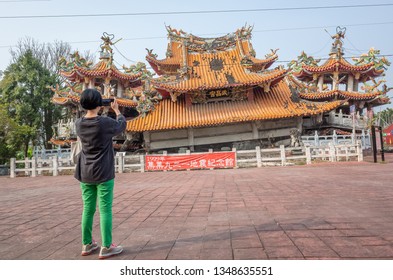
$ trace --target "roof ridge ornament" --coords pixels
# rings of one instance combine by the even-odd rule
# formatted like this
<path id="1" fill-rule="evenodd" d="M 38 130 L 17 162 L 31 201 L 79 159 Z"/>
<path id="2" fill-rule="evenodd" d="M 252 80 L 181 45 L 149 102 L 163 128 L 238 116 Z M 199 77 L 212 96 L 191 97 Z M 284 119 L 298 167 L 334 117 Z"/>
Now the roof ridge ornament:
<path id="1" fill-rule="evenodd" d="M 102 42 L 103 41 L 100 46 L 101 50 L 100 55 L 100 59 L 109 59 L 109 63 L 111 66 L 113 59 L 113 50 L 112 46 L 113 46 L 121 40 L 123 39 L 121 38 L 115 42 L 113 42 L 114 37 L 115 38 L 114 34 L 110 34 L 106 32 L 105 31 L 101 37 Z"/>
<path id="2" fill-rule="evenodd" d="M 336 34 L 330 37 L 335 40 L 334 41 L 332 44 L 332 47 L 330 55 L 335 54 L 339 56 L 337 57 L 340 57 L 344 55 L 343 49 L 342 47 L 343 43 L 342 39 L 345 38 L 346 28 L 346 27 L 337 26 L 336 29 Z M 324 30 L 328 33 L 326 29 Z"/>

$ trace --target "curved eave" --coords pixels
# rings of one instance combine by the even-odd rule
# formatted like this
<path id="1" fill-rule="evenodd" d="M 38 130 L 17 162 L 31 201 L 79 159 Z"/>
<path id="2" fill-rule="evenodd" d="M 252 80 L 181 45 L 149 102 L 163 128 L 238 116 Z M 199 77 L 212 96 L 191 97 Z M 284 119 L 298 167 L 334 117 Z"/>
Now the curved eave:
<path id="1" fill-rule="evenodd" d="M 53 97 L 52 99 L 53 103 L 60 105 L 72 105 L 79 104 L 80 100 L 80 96 L 73 95 L 69 93 L 67 97 Z M 128 99 L 122 98 L 116 98 L 119 105 L 119 107 L 126 107 L 133 108 L 137 107 L 138 103 L 134 101 Z"/>
<path id="2" fill-rule="evenodd" d="M 339 59 L 329 58 L 323 65 L 319 66 L 313 66 L 305 65 L 301 67 L 306 71 L 310 73 L 316 73 L 331 72 L 335 71 L 346 72 L 362 72 L 370 70 L 374 67 L 374 63 L 373 62 L 362 65 L 353 65 L 351 64 L 343 58 Z"/>
<path id="3" fill-rule="evenodd" d="M 74 105 L 74 104 L 73 100 L 67 97 L 53 97 L 52 100 L 53 103 L 59 105 L 63 106 L 70 105 Z"/>
<path id="4" fill-rule="evenodd" d="M 51 143 L 58 146 L 69 147 L 71 146 L 71 143 L 76 141 L 76 138 L 75 140 L 67 139 L 65 139 L 65 140 L 52 138 L 48 141 Z"/>
<path id="5" fill-rule="evenodd" d="M 105 69 L 96 69 L 98 68 L 87 69 L 76 66 L 75 69 L 81 76 L 92 78 L 94 77 L 107 78 L 105 77 L 115 78 L 124 82 L 128 81 L 132 82 L 140 78 L 142 74 L 143 73 L 131 74 L 126 74 L 121 72 L 116 68 L 112 66 L 112 67 Z"/>
<path id="6" fill-rule="evenodd" d="M 202 79 L 193 78 L 189 80 L 184 80 L 180 82 L 176 83 L 163 83 L 152 81 L 153 86 L 158 89 L 170 91 L 175 92 L 179 92 L 184 93 L 192 91 L 200 91 L 218 89 L 225 88 L 229 88 L 260 85 L 268 83 L 274 84 L 278 82 L 286 76 L 288 70 L 282 69 L 264 75 L 254 74 L 247 74 L 247 78 L 240 82 L 236 83 L 231 83 L 221 84 L 215 81 L 202 81 Z"/>
<path id="7" fill-rule="evenodd" d="M 251 67 L 251 71 L 255 71 L 253 72 L 264 70 L 269 68 L 278 58 L 277 54 L 273 56 L 266 59 L 259 59 L 252 57 L 251 56 L 251 61 L 255 64 Z"/>
<path id="8" fill-rule="evenodd" d="M 64 71 L 60 70 L 60 75 L 72 82 L 79 81 L 83 79 L 83 75 L 82 75 L 73 69 L 72 71 Z"/>
<path id="9" fill-rule="evenodd" d="M 354 100 L 360 100 L 364 101 L 371 100 L 381 95 L 379 92 L 369 93 L 351 92 L 338 90 L 334 90 L 332 91 L 321 92 L 307 93 L 299 93 L 299 97 L 300 97 L 307 100 L 325 100 L 336 97 L 343 99 Z"/>
<path id="10" fill-rule="evenodd" d="M 291 101 L 291 94 L 287 85 L 282 81 L 272 87 L 270 92 L 266 93 L 259 87 L 254 90 L 254 102 L 245 101 L 199 104 L 188 106 L 183 99 L 176 102 L 166 99 L 161 101 L 156 107 L 156 109 L 145 116 L 141 116 L 127 122 L 127 131 L 136 132 L 165 130 L 180 129 L 191 127 L 206 127 L 226 124 L 246 122 L 260 120 L 269 120 L 314 115 L 330 111 L 340 106 L 342 101 L 325 102 L 321 103 L 309 102 L 303 102 L 295 103 Z"/>
<path id="11" fill-rule="evenodd" d="M 387 96 L 379 96 L 368 102 L 369 103 L 373 105 L 374 106 L 378 106 L 385 105 L 390 103 L 390 98 Z"/>
<path id="12" fill-rule="evenodd" d="M 181 68 L 180 67 L 180 64 L 176 59 L 172 58 L 168 58 L 160 60 L 157 60 L 155 57 L 146 55 L 146 59 L 147 61 L 158 75 L 162 75 L 170 73 L 176 73 L 177 69 Z"/>

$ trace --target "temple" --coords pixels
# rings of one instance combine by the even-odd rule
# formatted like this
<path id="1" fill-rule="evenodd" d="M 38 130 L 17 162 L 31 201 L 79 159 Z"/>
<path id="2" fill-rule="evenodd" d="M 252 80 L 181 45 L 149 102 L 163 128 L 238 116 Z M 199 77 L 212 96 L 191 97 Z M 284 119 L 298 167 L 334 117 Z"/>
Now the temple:
<path id="1" fill-rule="evenodd" d="M 342 104 L 334 110 L 318 116 L 304 118 L 304 129 L 311 131 L 319 130 L 320 134 L 331 134 L 334 130 L 342 134 L 358 133 L 368 128 L 373 116 L 373 107 L 388 103 L 389 99 L 386 94 L 390 89 L 384 84 L 385 80 L 376 80 L 384 75 L 384 71 L 390 64 L 385 57 L 379 58 L 380 51 L 371 48 L 367 54 L 363 54 L 357 58 L 353 58 L 354 65 L 347 61 L 344 56 L 343 40 L 345 37 L 345 28 L 337 27 L 335 36 L 331 36 L 333 40 L 332 46 L 327 60 L 323 63 L 319 65 L 320 61 L 308 55 L 304 51 L 297 59 L 290 62 L 288 66 L 292 69 L 289 77 L 290 87 L 299 92 L 299 97 L 306 100 L 315 101 L 342 101 Z"/>
<path id="2" fill-rule="evenodd" d="M 341 100 L 319 102 L 304 100 L 295 92 L 291 92 L 287 81 L 288 70 L 281 67 L 268 69 L 277 59 L 277 50 L 273 50 L 262 59 L 258 59 L 250 41 L 252 28 L 246 26 L 233 33 L 217 38 L 202 38 L 167 26 L 169 40 L 165 58 L 160 59 L 149 49 L 146 59 L 159 77 L 151 80 L 151 84 L 163 97 L 151 112 L 129 121 L 127 125 L 127 132 L 142 134 L 144 148 L 148 151 L 164 149 L 168 150 L 187 149 L 194 151 L 204 151 L 208 148 L 221 150 L 234 147 L 242 149 L 258 146 L 271 146 L 275 144 L 289 144 L 291 135 L 295 130 L 297 135 L 302 131 L 303 117 L 320 115 L 335 109 L 342 104 Z"/>
<path id="3" fill-rule="evenodd" d="M 71 54 L 69 60 L 61 58 L 59 62 L 60 74 L 65 80 L 65 84 L 52 89 L 55 94 L 52 100 L 55 104 L 65 106 L 69 110 L 65 110 L 68 117 L 58 123 L 54 128 L 54 138 L 50 141 L 54 144 L 67 147 L 72 142 L 76 140 L 74 120 L 82 115 L 83 111 L 79 104 L 80 96 L 81 92 L 87 88 L 94 88 L 101 92 L 103 98 L 107 98 L 116 97 L 119 104 L 119 109 L 128 121 L 140 114 L 144 114 L 152 109 L 156 100 L 161 98 L 158 93 L 151 88 L 149 81 L 151 75 L 144 63 L 138 63 L 129 67 L 123 66 L 123 71 L 121 71 L 115 66 L 113 58 L 113 45 L 117 42 L 113 42 L 114 36 L 111 34 L 104 33 L 102 37 L 101 51 L 98 63 L 94 65 L 80 56 L 78 52 Z M 115 140 L 114 145 L 119 150 L 139 149 L 141 143 L 140 139 L 133 139 L 131 134 L 118 136 Z M 105 107 L 100 114 L 109 115 L 114 115 L 111 108 Z"/>

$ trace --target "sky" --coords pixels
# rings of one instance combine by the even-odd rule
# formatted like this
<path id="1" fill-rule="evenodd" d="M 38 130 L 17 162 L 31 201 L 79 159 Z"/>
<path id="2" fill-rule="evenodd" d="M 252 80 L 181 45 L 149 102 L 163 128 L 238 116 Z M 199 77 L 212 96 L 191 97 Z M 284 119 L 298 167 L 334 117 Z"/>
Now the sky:
<path id="1" fill-rule="evenodd" d="M 172 0 L 127 1 L 117 0 L 70 0 L 66 1 L 56 0 L 0 0 L 0 70 L 4 70 L 10 63 L 10 48 L 23 38 L 30 37 L 42 43 L 52 43 L 56 41 L 69 42 L 74 50 L 78 50 L 82 53 L 87 50 L 96 54 L 97 58 L 103 32 L 115 35 L 115 40 L 122 38 L 116 45 L 114 52 L 114 59 L 118 66 L 132 64 L 138 61 L 145 62 L 146 48 L 153 49 L 159 59 L 164 58 L 168 41 L 165 25 L 202 37 L 218 37 L 235 31 L 246 24 L 254 25 L 252 42 L 257 58 L 263 58 L 273 49 L 279 48 L 278 54 L 279 58 L 272 68 L 281 64 L 286 65 L 289 61 L 295 59 L 303 51 L 317 58 L 327 58 L 332 41 L 328 33 L 335 34 L 336 26 L 347 27 L 343 46 L 346 57 L 354 57 L 366 52 L 372 47 L 381 50 L 381 54 L 386 55 L 389 60 L 393 62 L 393 38 L 392 34 L 393 22 L 393 6 L 359 8 L 345 8 L 289 10 L 276 10 L 282 8 L 365 5 L 376 4 L 393 4 L 392 0 L 359 1 L 351 0 L 342 1 L 334 0 L 325 1 L 305 0 L 292 1 L 284 0 L 267 1 L 245 0 L 238 1 L 226 0 L 200 0 L 196 1 Z M 200 13 L 176 14 L 162 14 L 107 16 L 16 18 L 6 18 L 20 16 L 42 16 L 141 13 L 185 12 L 186 10 Z M 387 70 L 385 79 L 388 86 L 393 87 L 393 65 Z M 252 10 L 254 9 L 273 9 L 269 11 L 256 11 L 201 13 L 205 11 L 240 10 Z M 393 90 L 388 94 L 393 101 Z M 392 103 L 387 107 L 393 107 Z"/>

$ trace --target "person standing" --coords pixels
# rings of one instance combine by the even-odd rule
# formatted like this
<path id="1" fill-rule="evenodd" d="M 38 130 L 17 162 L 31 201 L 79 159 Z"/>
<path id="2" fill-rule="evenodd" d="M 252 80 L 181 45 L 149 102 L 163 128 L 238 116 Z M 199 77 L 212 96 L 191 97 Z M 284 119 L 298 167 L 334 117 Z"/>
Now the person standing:
<path id="1" fill-rule="evenodd" d="M 112 244 L 112 212 L 113 194 L 115 173 L 114 160 L 114 153 L 112 139 L 115 135 L 122 133 L 126 127 L 126 121 L 124 116 L 120 113 L 116 99 L 110 105 L 116 115 L 116 120 L 109 117 L 97 115 L 102 107 L 102 98 L 100 93 L 94 89 L 87 89 L 82 92 L 80 100 L 80 105 L 87 111 L 85 116 L 76 121 L 76 132 L 81 142 L 82 149 L 77 158 L 76 162 L 75 177 L 80 183 L 82 193 L 83 209 L 81 225 L 82 233 L 82 256 L 89 255 L 99 248 L 97 242 L 93 240 L 92 235 L 93 220 L 98 198 L 98 203 L 100 215 L 100 225 L 102 244 L 99 255 L 100 260 L 122 253 L 123 247 Z"/>

